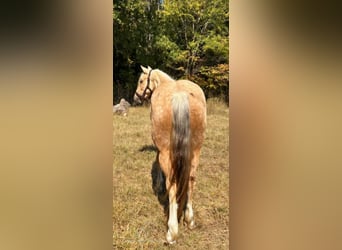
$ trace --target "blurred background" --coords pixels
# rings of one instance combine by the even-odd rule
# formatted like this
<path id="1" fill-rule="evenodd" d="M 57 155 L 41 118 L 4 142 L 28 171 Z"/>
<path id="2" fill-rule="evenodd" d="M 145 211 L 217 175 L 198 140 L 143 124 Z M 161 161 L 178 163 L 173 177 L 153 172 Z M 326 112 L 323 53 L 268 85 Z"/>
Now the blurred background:
<path id="1" fill-rule="evenodd" d="M 330 1 L 322 3 L 309 1 L 239 1 L 230 3 L 230 173 L 230 249 L 341 249 L 341 213 L 342 209 L 341 130 L 342 121 L 341 116 L 342 101 L 341 46 L 340 5 Z"/>
<path id="2" fill-rule="evenodd" d="M 24 1 L 2 1 L 0 5 L 0 104 L 0 195 L 1 199 L 0 218 L 0 249 L 110 249 L 112 245 L 112 90 L 112 3 L 107 1 Z"/>

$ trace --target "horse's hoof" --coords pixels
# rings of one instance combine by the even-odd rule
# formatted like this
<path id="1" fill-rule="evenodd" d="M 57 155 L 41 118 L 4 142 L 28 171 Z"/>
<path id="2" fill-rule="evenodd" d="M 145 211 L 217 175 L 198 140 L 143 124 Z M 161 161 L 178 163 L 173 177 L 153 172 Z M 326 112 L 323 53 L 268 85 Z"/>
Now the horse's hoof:
<path id="1" fill-rule="evenodd" d="M 176 244 L 176 240 L 174 240 L 166 243 L 168 243 L 168 245 L 172 245 Z"/>
<path id="2" fill-rule="evenodd" d="M 168 238 L 167 237 L 167 241 L 163 244 L 169 245 L 173 245 L 176 244 L 176 240 L 174 240 L 176 239 L 172 240 Z"/>
<path id="3" fill-rule="evenodd" d="M 176 241 L 175 236 L 174 238 L 169 230 L 168 231 L 166 237 L 167 243 L 170 245 L 172 245 L 176 243 Z"/>
<path id="4" fill-rule="evenodd" d="M 192 222 L 191 222 L 187 225 L 190 230 L 194 230 L 192 229 L 196 228 L 196 226 L 193 220 Z"/>
<path id="5" fill-rule="evenodd" d="M 191 222 L 188 222 L 184 220 L 184 225 L 186 226 L 191 230 L 195 228 L 196 227 L 195 222 L 193 219 Z"/>
<path id="6" fill-rule="evenodd" d="M 171 245 L 175 245 L 176 244 L 176 240 L 170 242 L 166 241 L 164 243 L 165 246 Z"/>

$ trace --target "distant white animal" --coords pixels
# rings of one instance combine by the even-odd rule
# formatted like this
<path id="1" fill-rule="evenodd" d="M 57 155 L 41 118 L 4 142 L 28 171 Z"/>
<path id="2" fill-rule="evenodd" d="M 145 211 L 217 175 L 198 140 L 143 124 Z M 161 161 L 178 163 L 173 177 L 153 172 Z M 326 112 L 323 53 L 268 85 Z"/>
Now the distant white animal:
<path id="1" fill-rule="evenodd" d="M 127 116 L 128 114 L 128 110 L 131 105 L 129 102 L 127 102 L 123 97 L 120 101 L 120 103 L 113 106 L 113 113 L 120 115 Z"/>

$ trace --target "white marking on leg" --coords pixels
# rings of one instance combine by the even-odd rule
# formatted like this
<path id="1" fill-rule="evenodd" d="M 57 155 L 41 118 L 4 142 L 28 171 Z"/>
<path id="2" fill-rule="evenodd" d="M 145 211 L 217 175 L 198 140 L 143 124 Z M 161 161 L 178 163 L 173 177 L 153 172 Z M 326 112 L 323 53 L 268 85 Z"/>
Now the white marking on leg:
<path id="1" fill-rule="evenodd" d="M 168 224 L 167 241 L 171 244 L 172 244 L 176 242 L 176 240 L 178 233 L 178 228 L 177 211 L 177 207 L 178 207 L 177 203 L 171 203 L 169 209 L 169 219 Z"/>
<path id="2" fill-rule="evenodd" d="M 174 185 L 170 190 L 169 195 L 169 214 L 168 227 L 168 231 L 166 237 L 169 244 L 172 244 L 176 242 L 176 239 L 178 235 L 178 227 L 177 210 L 178 206 L 176 202 L 176 189 Z"/>
<path id="3" fill-rule="evenodd" d="M 185 212 L 185 220 L 187 224 L 187 226 L 191 229 L 193 229 L 195 227 L 194 216 L 192 205 L 192 202 L 190 201 L 188 201 Z"/>

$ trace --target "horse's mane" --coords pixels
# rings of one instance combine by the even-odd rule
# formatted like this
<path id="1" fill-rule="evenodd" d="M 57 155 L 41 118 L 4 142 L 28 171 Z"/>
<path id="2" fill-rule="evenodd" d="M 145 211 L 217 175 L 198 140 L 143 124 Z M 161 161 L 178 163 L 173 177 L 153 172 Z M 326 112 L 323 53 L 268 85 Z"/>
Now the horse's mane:
<path id="1" fill-rule="evenodd" d="M 159 80 L 164 81 L 175 81 L 175 79 L 174 79 L 170 76 L 164 72 L 158 69 L 155 69 L 155 70 L 158 74 L 159 78 L 162 78 Z"/>

